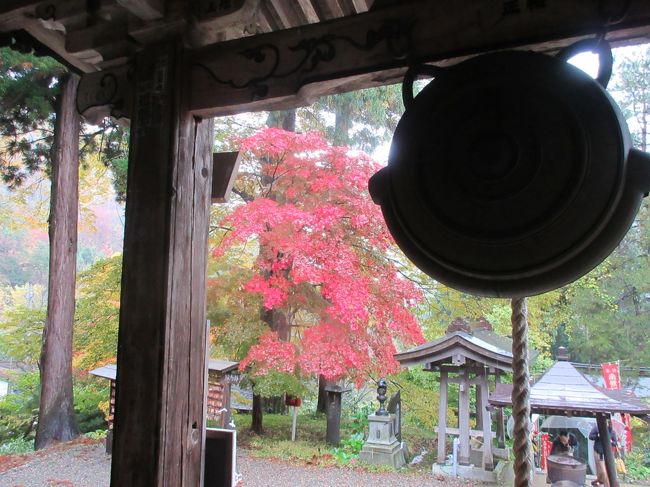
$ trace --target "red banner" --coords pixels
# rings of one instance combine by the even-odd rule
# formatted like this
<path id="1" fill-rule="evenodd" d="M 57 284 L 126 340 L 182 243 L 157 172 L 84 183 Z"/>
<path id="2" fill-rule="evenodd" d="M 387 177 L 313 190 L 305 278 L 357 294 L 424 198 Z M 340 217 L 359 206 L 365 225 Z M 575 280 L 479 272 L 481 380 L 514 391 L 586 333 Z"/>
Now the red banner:
<path id="1" fill-rule="evenodd" d="M 605 388 L 610 389 L 621 389 L 621 383 L 619 370 L 618 363 L 605 363 L 601 365 L 605 384 Z"/>
<path id="2" fill-rule="evenodd" d="M 547 469 L 547 457 L 550 455 L 552 447 L 552 442 L 550 441 L 550 437 L 548 433 L 543 433 L 541 436 L 541 454 L 540 465 L 543 471 Z"/>
<path id="3" fill-rule="evenodd" d="M 605 384 L 605 388 L 610 389 L 621 389 L 620 373 L 618 363 L 614 362 L 601 364 Z M 621 418 L 621 424 L 617 431 L 619 438 L 620 446 L 625 448 L 627 452 L 631 451 L 632 445 L 632 438 L 631 417 L 627 414 L 615 415 Z M 614 422 L 615 427 L 617 422 Z M 624 445 L 623 442 L 623 438 L 624 436 Z"/>
<path id="4" fill-rule="evenodd" d="M 628 414 L 622 414 L 622 419 L 625 426 L 625 451 L 629 453 L 632 449 L 633 436 L 632 435 L 632 429 L 631 416 Z"/>

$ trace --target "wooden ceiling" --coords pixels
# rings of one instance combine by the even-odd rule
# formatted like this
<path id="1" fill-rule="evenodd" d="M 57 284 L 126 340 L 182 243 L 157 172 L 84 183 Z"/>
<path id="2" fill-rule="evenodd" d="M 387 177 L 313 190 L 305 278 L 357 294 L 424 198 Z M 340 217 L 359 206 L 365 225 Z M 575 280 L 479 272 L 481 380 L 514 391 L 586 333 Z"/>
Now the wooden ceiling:
<path id="1" fill-rule="evenodd" d="M 194 48 L 223 41 L 335 19 L 368 11 L 374 0 L 198 0 L 190 2 L 182 0 L 56 0 L 48 1 L 2 0 L 0 4 L 0 32 L 4 32 L 4 44 L 19 42 L 32 43 L 39 40 L 45 53 L 54 54 L 78 72 L 90 72 L 119 66 L 143 46 L 174 36 L 184 39 L 187 47 Z M 27 40 L 25 34 L 34 39 Z"/>
<path id="2" fill-rule="evenodd" d="M 275 110 L 307 104 L 324 95 L 399 82 L 408 66 L 421 63 L 450 64 L 471 55 L 502 49 L 529 49 L 551 53 L 580 39 L 602 36 L 614 45 L 650 42 L 650 2 L 643 0 L 419 0 L 0 0 L 0 45 L 11 45 L 54 56 L 79 73 L 86 73 L 81 82 L 77 108 L 84 114 L 90 108 L 111 105 L 113 115 L 128 117 L 131 60 L 147 46 L 177 38 L 183 45 L 191 112 L 203 116 L 218 116 L 246 111 Z"/>

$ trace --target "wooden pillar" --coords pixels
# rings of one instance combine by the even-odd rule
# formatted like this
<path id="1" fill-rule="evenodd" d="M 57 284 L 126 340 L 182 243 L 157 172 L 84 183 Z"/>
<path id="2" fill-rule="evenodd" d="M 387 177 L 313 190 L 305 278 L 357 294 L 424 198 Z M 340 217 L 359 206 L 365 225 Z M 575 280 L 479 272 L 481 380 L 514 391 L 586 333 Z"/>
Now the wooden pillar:
<path id="1" fill-rule="evenodd" d="M 342 391 L 333 390 L 329 390 L 326 388 L 327 395 L 326 412 L 327 419 L 326 428 L 326 442 L 331 445 L 339 447 L 340 443 L 340 425 L 341 413 Z"/>
<path id="2" fill-rule="evenodd" d="M 596 417 L 600 440 L 603 446 L 604 457 L 605 465 L 610 487 L 619 487 L 619 481 L 618 481 L 615 463 L 613 452 L 611 446 L 611 440 L 608 428 L 607 427 L 607 417 L 602 414 L 598 414 Z"/>
<path id="3" fill-rule="evenodd" d="M 483 414 L 482 414 L 485 404 L 483 404 L 483 400 L 481 392 L 481 385 L 477 382 L 475 390 L 475 406 L 476 428 L 478 430 L 483 430 Z"/>
<path id="4" fill-rule="evenodd" d="M 182 67 L 180 42 L 170 42 L 164 45 L 147 48 L 137 55 L 133 78 L 135 102 L 131 127 L 118 353 L 117 391 L 111 487 L 198 487 L 202 481 L 202 453 L 204 441 L 204 400 L 206 325 L 205 314 L 207 241 L 212 161 L 212 121 L 195 118 L 186 109 L 187 86 L 183 85 L 188 71 Z"/>
<path id="5" fill-rule="evenodd" d="M 505 438 L 505 424 L 503 408 L 499 406 L 496 411 L 496 427 L 497 447 L 501 449 L 506 449 Z M 498 370 L 496 370 L 495 384 L 500 384 L 500 374 L 502 373 Z"/>
<path id="6" fill-rule="evenodd" d="M 486 407 L 488 403 L 488 385 L 487 374 L 484 374 L 482 382 L 478 385 L 477 398 L 480 397 L 482 406 L 479 412 L 479 416 L 482 418 L 483 440 L 483 468 L 490 471 L 494 469 L 494 462 L 492 448 L 491 413 Z"/>
<path id="7" fill-rule="evenodd" d="M 466 370 L 461 369 L 459 375 L 459 436 L 460 445 L 459 458 L 459 464 L 464 465 L 469 465 L 470 461 L 470 452 L 469 441 L 470 437 L 469 416 L 469 389 L 470 385 L 468 379 L 468 375 Z"/>
<path id="8" fill-rule="evenodd" d="M 438 447 L 437 464 L 444 464 L 446 460 L 446 422 L 447 418 L 446 416 L 448 401 L 448 372 L 444 371 L 440 371 L 439 413 L 438 424 Z"/>

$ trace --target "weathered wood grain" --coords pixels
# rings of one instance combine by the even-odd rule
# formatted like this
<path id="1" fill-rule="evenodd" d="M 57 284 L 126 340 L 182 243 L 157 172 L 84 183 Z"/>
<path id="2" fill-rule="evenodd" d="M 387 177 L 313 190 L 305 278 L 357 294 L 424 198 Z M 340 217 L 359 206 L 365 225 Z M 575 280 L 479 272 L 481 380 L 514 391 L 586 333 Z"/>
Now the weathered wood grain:
<path id="1" fill-rule="evenodd" d="M 180 487 L 201 485 L 201 448 L 203 440 L 203 401 L 206 324 L 205 319 L 205 283 L 211 166 L 212 124 L 210 120 L 197 119 L 187 112 L 184 95 L 187 91 L 179 71 L 178 44 L 172 43 L 143 52 L 136 61 L 135 99 L 129 167 L 119 340 L 116 409 L 111 485 L 136 487 L 167 486 Z"/>
<path id="2" fill-rule="evenodd" d="M 187 62 L 192 79 L 191 109 L 200 114 L 223 115 L 247 111 L 284 109 L 308 103 L 323 95 L 399 81 L 408 64 L 456 59 L 486 51 L 511 48 L 553 51 L 574 41 L 603 31 L 606 23 L 598 1 L 590 0 L 569 1 L 553 0 L 532 3 L 474 1 L 401 2 L 367 13 L 212 45 L 188 53 Z M 621 21 L 608 27 L 607 38 L 614 43 L 644 38 L 650 31 L 650 3 L 639 0 L 630 0 L 627 12 Z M 510 8 L 511 3 L 519 5 L 517 9 Z"/>

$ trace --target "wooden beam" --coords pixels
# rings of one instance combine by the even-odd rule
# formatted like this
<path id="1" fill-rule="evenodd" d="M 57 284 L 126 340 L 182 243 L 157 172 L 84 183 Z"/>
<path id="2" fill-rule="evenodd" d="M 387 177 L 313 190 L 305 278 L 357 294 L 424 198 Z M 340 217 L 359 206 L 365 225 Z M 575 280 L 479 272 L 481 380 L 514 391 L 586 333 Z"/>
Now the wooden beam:
<path id="1" fill-rule="evenodd" d="M 328 10 L 331 16 L 334 18 L 344 17 L 345 13 L 342 8 L 339 4 L 337 0 L 323 0 L 324 7 L 323 8 Z"/>
<path id="2" fill-rule="evenodd" d="M 284 0 L 269 0 L 269 4 L 282 24 L 282 28 L 286 29 L 296 24 L 296 20 L 288 2 Z"/>
<path id="3" fill-rule="evenodd" d="M 45 29 L 38 25 L 38 21 L 35 20 L 24 27 L 24 30 L 34 38 L 51 49 L 53 53 L 72 67 L 80 72 L 94 72 L 98 69 L 92 64 L 84 60 L 90 55 L 93 60 L 96 53 L 80 52 L 77 56 L 67 52 L 65 46 L 65 38 L 61 32 Z"/>
<path id="4" fill-rule="evenodd" d="M 143 51 L 136 60 L 133 81 L 135 96 L 130 148 L 118 354 L 116 410 L 111 481 L 113 487 L 141 487 L 162 486 L 193 487 L 202 485 L 201 457 L 204 432 L 204 412 L 203 408 L 206 330 L 205 309 L 207 244 L 212 152 L 212 121 L 193 117 L 188 111 L 185 96 L 188 92 L 182 76 L 177 41 Z"/>
<path id="5" fill-rule="evenodd" d="M 109 45 L 113 46 L 118 45 L 126 49 L 129 43 L 127 36 L 127 26 L 125 22 L 117 21 L 108 22 L 103 21 L 98 24 L 74 31 L 68 33 L 65 40 L 66 51 L 73 54 Z"/>
<path id="6" fill-rule="evenodd" d="M 232 30 L 243 31 L 246 26 L 254 23 L 260 8 L 260 0 L 236 0 L 228 3 L 224 2 L 206 1 L 191 3 L 197 20 L 190 23 L 190 28 L 188 34 L 188 40 L 192 47 L 200 47 L 217 42 L 220 36 Z"/>
<path id="7" fill-rule="evenodd" d="M 483 432 L 482 430 L 474 429 L 469 429 L 469 435 L 472 437 L 482 438 L 483 436 Z M 446 430 L 448 435 L 454 435 L 458 436 L 460 433 L 460 428 L 448 427 L 447 428 Z"/>
<path id="8" fill-rule="evenodd" d="M 316 23 L 320 21 L 319 17 L 311 1 L 312 0 L 297 0 L 297 5 L 305 17 L 308 23 Z"/>
<path id="9" fill-rule="evenodd" d="M 402 2 L 366 13 L 297 28 L 225 42 L 189 52 L 186 59 L 192 90 L 191 109 L 200 114 L 223 115 L 247 111 L 284 109 L 307 103 L 322 95 L 400 81 L 408 64 L 456 59 L 486 51 L 511 48 L 553 51 L 576 40 L 602 31 L 605 25 L 599 6 L 602 2 L 588 0 L 531 2 L 474 0 L 461 2 L 449 0 L 434 2 Z M 620 22 L 609 27 L 608 39 L 615 43 L 642 39 L 650 34 L 650 1 L 630 0 L 626 15 Z"/>
<path id="10" fill-rule="evenodd" d="M 120 5 L 137 17 L 143 20 L 147 21 L 160 19 L 164 17 L 165 9 L 164 0 L 117 0 Z"/>
<path id="11" fill-rule="evenodd" d="M 361 13 L 365 12 L 369 10 L 369 6 L 368 4 L 369 0 L 352 0 L 353 5 L 357 13 Z"/>

